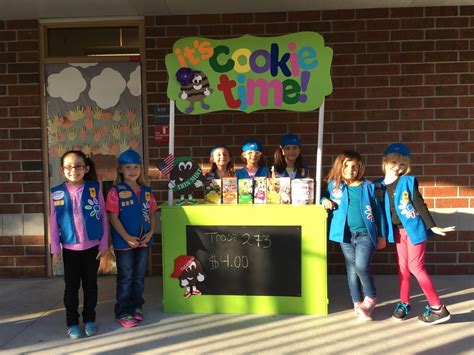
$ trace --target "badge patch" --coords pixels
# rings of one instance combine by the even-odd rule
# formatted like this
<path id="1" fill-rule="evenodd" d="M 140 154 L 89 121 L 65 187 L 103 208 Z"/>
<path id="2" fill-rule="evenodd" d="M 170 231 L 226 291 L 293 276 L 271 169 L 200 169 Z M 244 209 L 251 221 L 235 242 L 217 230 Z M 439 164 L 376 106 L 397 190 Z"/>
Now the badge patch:
<path id="1" fill-rule="evenodd" d="M 60 200 L 64 199 L 65 195 L 65 192 L 63 191 L 56 191 L 51 195 L 52 197 L 52 199 L 56 201 L 56 200 Z"/>
<path id="2" fill-rule="evenodd" d="M 133 194 L 129 191 L 123 191 L 119 192 L 119 197 L 122 198 L 130 198 L 132 195 Z"/>

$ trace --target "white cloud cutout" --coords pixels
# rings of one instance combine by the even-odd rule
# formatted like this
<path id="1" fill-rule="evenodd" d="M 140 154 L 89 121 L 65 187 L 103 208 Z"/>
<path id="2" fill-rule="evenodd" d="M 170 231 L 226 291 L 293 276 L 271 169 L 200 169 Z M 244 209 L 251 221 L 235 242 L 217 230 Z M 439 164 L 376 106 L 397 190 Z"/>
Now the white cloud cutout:
<path id="1" fill-rule="evenodd" d="M 63 100 L 67 102 L 75 102 L 79 97 L 81 93 L 86 89 L 87 83 L 78 69 L 71 67 L 67 67 L 69 68 L 64 69 L 59 73 L 49 75 L 47 81 L 48 84 L 47 89 L 48 94 L 53 97 L 59 97 Z"/>
<path id="2" fill-rule="evenodd" d="M 91 87 L 89 93 L 90 98 L 95 101 L 100 108 L 107 109 L 114 106 L 118 103 L 120 96 L 126 87 L 126 81 L 119 72 L 110 68 L 106 68 L 97 76 L 92 79 L 90 83 Z"/>
<path id="3" fill-rule="evenodd" d="M 130 76 L 130 80 L 128 81 L 127 86 L 132 96 L 140 96 L 141 94 L 141 67 L 137 65 L 137 68 L 132 72 Z"/>
<path id="4" fill-rule="evenodd" d="M 86 68 L 94 66 L 95 66 L 99 63 L 69 63 L 69 65 L 76 67 Z"/>

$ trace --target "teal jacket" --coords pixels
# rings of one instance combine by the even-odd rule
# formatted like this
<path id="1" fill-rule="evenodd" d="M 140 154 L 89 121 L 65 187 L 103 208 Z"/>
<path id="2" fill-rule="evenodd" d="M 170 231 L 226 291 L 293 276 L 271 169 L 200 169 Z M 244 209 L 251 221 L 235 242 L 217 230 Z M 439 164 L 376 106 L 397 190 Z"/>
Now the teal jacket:
<path id="1" fill-rule="evenodd" d="M 329 240 L 341 243 L 345 240 L 346 233 L 350 233 L 347 227 L 347 218 L 349 203 L 349 195 L 347 185 L 342 181 L 339 188 L 335 188 L 335 181 L 330 181 L 327 188 L 323 195 L 322 201 L 328 198 L 336 204 L 336 208 L 332 211 L 329 211 Z M 386 237 L 386 224 L 380 203 L 375 194 L 375 185 L 367 180 L 362 181 L 362 192 L 360 210 L 364 220 L 367 230 L 370 235 L 373 245 L 377 246 L 377 237 Z"/>

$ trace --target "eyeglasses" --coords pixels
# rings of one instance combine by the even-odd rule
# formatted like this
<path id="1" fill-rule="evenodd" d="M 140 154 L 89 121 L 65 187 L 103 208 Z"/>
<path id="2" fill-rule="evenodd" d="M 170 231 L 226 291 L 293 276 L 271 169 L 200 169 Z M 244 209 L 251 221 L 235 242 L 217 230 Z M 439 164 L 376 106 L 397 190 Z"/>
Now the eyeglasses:
<path id="1" fill-rule="evenodd" d="M 249 151 L 245 151 L 245 154 L 249 155 L 253 155 L 258 156 L 262 155 L 262 152 L 258 151 L 257 151 L 247 150 Z"/>
<path id="2" fill-rule="evenodd" d="M 68 171 L 72 171 L 70 170 L 75 169 L 77 171 L 81 171 L 85 169 L 85 165 L 75 165 L 73 166 L 63 166 L 62 169 Z"/>

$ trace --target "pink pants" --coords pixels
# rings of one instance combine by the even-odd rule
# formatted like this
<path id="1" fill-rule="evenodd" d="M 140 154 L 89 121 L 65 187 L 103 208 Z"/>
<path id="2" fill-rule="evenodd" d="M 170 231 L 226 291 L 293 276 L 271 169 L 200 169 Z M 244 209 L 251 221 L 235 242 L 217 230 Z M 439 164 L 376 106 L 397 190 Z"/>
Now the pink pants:
<path id="1" fill-rule="evenodd" d="M 410 303 L 410 282 L 411 274 L 414 275 L 428 300 L 429 305 L 433 307 L 441 305 L 441 302 L 435 290 L 432 282 L 426 270 L 424 263 L 426 242 L 414 245 L 413 245 L 404 229 L 399 229 L 395 228 L 396 248 L 397 253 L 399 277 L 400 297 L 401 301 L 408 304 Z"/>

